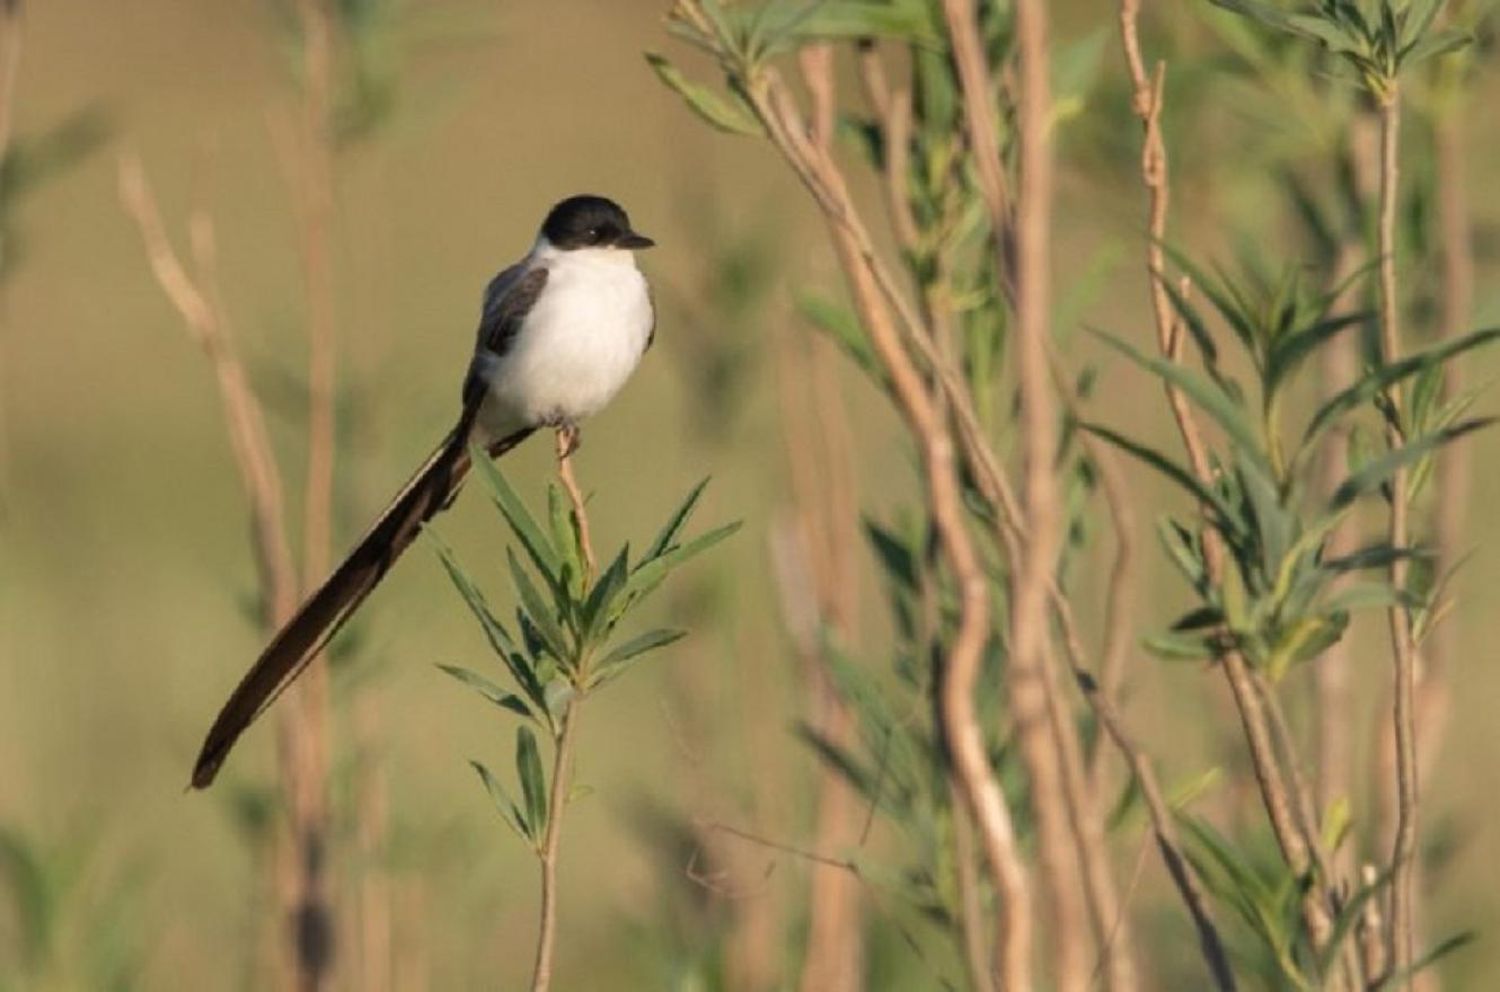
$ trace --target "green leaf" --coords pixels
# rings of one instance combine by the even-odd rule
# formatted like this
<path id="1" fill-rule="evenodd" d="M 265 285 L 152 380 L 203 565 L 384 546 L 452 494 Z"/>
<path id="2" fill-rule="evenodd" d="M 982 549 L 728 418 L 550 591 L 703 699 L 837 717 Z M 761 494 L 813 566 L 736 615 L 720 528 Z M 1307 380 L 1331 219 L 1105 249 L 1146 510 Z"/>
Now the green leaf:
<path id="1" fill-rule="evenodd" d="M 1368 546 L 1344 556 L 1329 559 L 1321 563 L 1322 568 L 1334 573 L 1343 573 L 1351 571 L 1389 567 L 1396 560 L 1424 560 L 1436 558 L 1435 549 L 1418 547 L 1409 547 L 1397 548 L 1385 543 Z"/>
<path id="2" fill-rule="evenodd" d="M 805 4 L 811 11 L 796 24 L 795 33 L 799 38 L 835 40 L 884 36 L 899 39 L 924 47 L 936 47 L 942 44 L 943 36 L 928 4 L 901 0 L 893 2 L 873 2 L 869 0 L 819 0 L 815 3 Z"/>
<path id="3" fill-rule="evenodd" d="M 1190 397 L 1221 426 L 1230 437 L 1248 456 L 1252 465 L 1269 480 L 1274 475 L 1264 454 L 1262 441 L 1251 424 L 1243 407 L 1220 387 L 1202 375 L 1175 362 L 1142 353 L 1123 340 L 1100 330 L 1093 330 L 1094 334 L 1128 358 L 1176 386 Z"/>
<path id="4" fill-rule="evenodd" d="M 526 822 L 530 825 L 532 836 L 540 837 L 544 834 L 549 813 L 547 806 L 546 783 L 535 736 L 529 727 L 522 725 L 517 730 L 515 757 L 516 769 L 524 797 Z"/>
<path id="5" fill-rule="evenodd" d="M 620 604 L 611 620 L 616 620 L 632 607 L 649 595 L 672 570 L 736 532 L 742 525 L 742 521 L 735 521 L 710 531 L 698 537 L 637 565 L 628 578 L 619 600 Z"/>
<path id="6" fill-rule="evenodd" d="M 1442 445 L 1450 442 L 1472 431 L 1489 425 L 1496 418 L 1475 418 L 1423 436 L 1368 463 L 1338 486 L 1329 502 L 1330 509 L 1336 510 L 1348 505 L 1362 495 L 1379 487 L 1399 471 Z"/>
<path id="7" fill-rule="evenodd" d="M 1397 590 L 1388 583 L 1380 582 L 1356 582 L 1341 587 L 1323 603 L 1322 609 L 1333 612 L 1375 608 L 1384 609 L 1397 605 L 1416 606 L 1415 597 Z"/>
<path id="8" fill-rule="evenodd" d="M 1449 28 L 1436 33 L 1414 43 L 1400 53 L 1400 60 L 1403 66 L 1414 65 L 1426 60 L 1444 55 L 1463 48 L 1474 42 L 1474 36 L 1465 30 Z"/>
<path id="9" fill-rule="evenodd" d="M 437 547 L 441 561 L 451 580 L 479 622 L 493 651 L 500 657 L 526 696 L 539 706 L 543 702 L 542 689 L 534 671 L 508 632 L 490 610 L 482 595 L 458 564 L 451 550 L 445 545 L 432 528 L 428 527 L 423 531 Z"/>
<path id="10" fill-rule="evenodd" d="M 797 292 L 796 305 L 802 316 L 816 328 L 827 334 L 842 351 L 867 375 L 883 388 L 887 387 L 888 381 L 882 365 L 877 358 L 863 326 L 853 312 L 846 307 L 809 292 Z"/>
<path id="11" fill-rule="evenodd" d="M 1348 625 L 1349 616 L 1346 612 L 1336 611 L 1327 615 L 1304 616 L 1292 624 L 1273 645 L 1265 664 L 1267 675 L 1273 685 L 1279 682 L 1293 663 L 1317 656 L 1341 638 Z"/>
<path id="12" fill-rule="evenodd" d="M 669 88 L 679 94 L 699 117 L 715 128 L 727 133 L 760 138 L 765 134 L 764 127 L 754 113 L 737 97 L 725 98 L 707 86 L 689 81 L 678 68 L 662 55 L 655 53 L 645 53 L 646 60 L 661 81 Z"/>
<path id="13" fill-rule="evenodd" d="M 1340 25 L 1329 21 L 1317 14 L 1288 14 L 1286 18 L 1290 30 L 1307 38 L 1320 42 L 1331 52 L 1337 54 L 1359 54 L 1364 52 L 1367 47 L 1363 38 Z"/>
<path id="14" fill-rule="evenodd" d="M 1303 450 L 1307 451 L 1314 440 L 1341 415 L 1369 401 L 1390 387 L 1431 366 L 1442 363 L 1467 350 L 1490 343 L 1500 337 L 1500 327 L 1484 329 L 1446 342 L 1370 371 L 1358 381 L 1328 400 L 1316 411 L 1303 434 Z"/>
<path id="15" fill-rule="evenodd" d="M 650 560 L 659 556 L 672 546 L 690 518 L 703 492 L 710 481 L 710 477 L 704 477 L 690 492 L 674 512 L 648 547 L 643 560 Z"/>
<path id="16" fill-rule="evenodd" d="M 513 580 L 529 621 L 544 642 L 547 649 L 558 662 L 571 661 L 571 654 L 568 650 L 568 643 L 560 627 L 551 605 L 543 598 L 511 548 L 507 547 L 506 553 Z"/>
<path id="17" fill-rule="evenodd" d="M 1205 589 L 1207 575 L 1203 557 L 1191 530 L 1168 518 L 1160 518 L 1157 522 L 1158 537 L 1169 557 L 1195 590 Z"/>
<path id="18" fill-rule="evenodd" d="M 1466 931 L 1445 939 L 1414 962 L 1409 968 L 1394 973 L 1381 982 L 1379 988 L 1383 989 L 1404 987 L 1409 978 L 1434 964 L 1441 959 L 1477 940 L 1477 934 L 1472 931 Z"/>
<path id="19" fill-rule="evenodd" d="M 1305 359 L 1325 343 L 1342 331 L 1371 319 L 1373 315 L 1368 312 L 1359 312 L 1325 319 L 1278 341 L 1268 357 L 1264 388 L 1267 394 L 1275 393 L 1288 378 L 1295 373 Z"/>
<path id="20" fill-rule="evenodd" d="M 482 676 L 461 667 L 438 663 L 438 668 L 471 688 L 495 704 L 526 718 L 535 718 L 531 709 L 521 697 L 503 690 Z"/>
<path id="21" fill-rule="evenodd" d="M 658 628 L 629 639 L 612 650 L 597 663 L 590 684 L 593 688 L 622 674 L 626 667 L 641 655 L 672 643 L 687 635 L 685 630 Z"/>
<path id="22" fill-rule="evenodd" d="M 559 550 L 562 561 L 562 569 L 569 598 L 574 599 L 581 595 L 585 577 L 581 549 L 578 536 L 572 517 L 570 505 L 558 488 L 549 484 L 547 488 L 549 525 L 554 546 Z"/>
<path id="23" fill-rule="evenodd" d="M 1163 455 L 1121 435 L 1099 424 L 1085 422 L 1080 425 L 1086 430 L 1145 462 L 1191 493 L 1204 508 L 1214 511 L 1223 526 L 1239 531 L 1238 518 L 1218 494 L 1201 484 L 1195 477 Z"/>
<path id="24" fill-rule="evenodd" d="M 560 580 L 562 567 L 557 551 L 495 464 L 481 447 L 472 446 L 471 455 L 498 508 L 538 570 L 554 589 L 561 590 L 563 586 Z"/>
<path id="25" fill-rule="evenodd" d="M 580 638 L 587 640 L 602 632 L 606 626 L 601 622 L 608 615 L 611 606 L 624 585 L 629 572 L 629 545 L 625 544 L 590 591 L 582 609 Z"/>
<path id="26" fill-rule="evenodd" d="M 903 589 L 915 591 L 919 584 L 919 568 L 913 551 L 891 530 L 885 528 L 867 517 L 864 521 L 864 528 L 869 542 L 880 561 L 887 577 Z"/>
<path id="27" fill-rule="evenodd" d="M 1164 250 L 1174 264 L 1188 276 L 1193 287 L 1206 296 L 1240 341 L 1243 347 L 1253 356 L 1257 354 L 1255 321 L 1238 298 L 1232 298 L 1233 293 L 1226 293 L 1226 289 L 1233 290 L 1230 285 L 1211 278 L 1184 254 L 1167 244 L 1161 243 Z"/>
<path id="28" fill-rule="evenodd" d="M 1163 659 L 1172 660 L 1198 660 L 1216 657 L 1218 652 L 1211 638 L 1163 632 L 1144 637 L 1142 643 L 1145 648 Z"/>
<path id="29" fill-rule="evenodd" d="M 506 792 L 504 788 L 483 763 L 471 759 L 470 764 L 479 776 L 501 818 L 522 840 L 535 847 L 537 842 L 523 814 Z"/>

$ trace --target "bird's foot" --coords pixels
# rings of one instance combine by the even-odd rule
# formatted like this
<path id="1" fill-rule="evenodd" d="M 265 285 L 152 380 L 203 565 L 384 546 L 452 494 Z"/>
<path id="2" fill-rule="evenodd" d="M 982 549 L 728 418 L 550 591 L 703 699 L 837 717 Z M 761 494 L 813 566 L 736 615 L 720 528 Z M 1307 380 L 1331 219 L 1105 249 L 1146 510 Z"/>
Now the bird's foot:
<path id="1" fill-rule="evenodd" d="M 569 458 L 581 447 L 581 432 L 576 425 L 564 422 L 556 426 L 557 449 L 557 456 L 560 462 Z"/>

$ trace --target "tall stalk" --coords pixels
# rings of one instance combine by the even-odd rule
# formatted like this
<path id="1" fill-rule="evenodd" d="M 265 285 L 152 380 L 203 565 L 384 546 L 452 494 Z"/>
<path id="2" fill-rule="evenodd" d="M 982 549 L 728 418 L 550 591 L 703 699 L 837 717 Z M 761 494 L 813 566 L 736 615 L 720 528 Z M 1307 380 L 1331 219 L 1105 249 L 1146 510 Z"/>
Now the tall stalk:
<path id="1" fill-rule="evenodd" d="M 1395 665 L 1393 718 L 1396 747 L 1397 800 L 1395 837 L 1391 859 L 1392 881 L 1391 937 L 1395 972 L 1410 987 L 1409 970 L 1415 955 L 1413 874 L 1417 837 L 1418 792 L 1415 717 L 1416 653 L 1407 606 L 1397 602 L 1387 612 Z M 1379 292 L 1382 362 L 1388 366 L 1399 359 L 1401 345 L 1395 259 L 1399 171 L 1400 83 L 1392 79 L 1379 94 L 1381 137 L 1379 206 L 1378 210 Z M 1396 549 L 1409 547 L 1408 471 L 1402 466 L 1392 475 L 1389 543 Z M 1392 387 L 1387 398 L 1390 405 L 1388 440 L 1393 449 L 1404 443 L 1399 425 L 1400 389 Z M 1390 564 L 1390 582 L 1396 590 L 1406 589 L 1407 560 L 1397 555 Z"/>

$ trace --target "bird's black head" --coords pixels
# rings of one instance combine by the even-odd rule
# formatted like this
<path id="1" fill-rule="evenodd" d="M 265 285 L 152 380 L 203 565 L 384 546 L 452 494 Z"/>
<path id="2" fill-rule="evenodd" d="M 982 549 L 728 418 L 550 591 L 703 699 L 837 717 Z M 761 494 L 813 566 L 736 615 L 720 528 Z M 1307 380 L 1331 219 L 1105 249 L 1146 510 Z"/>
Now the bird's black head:
<path id="1" fill-rule="evenodd" d="M 634 232 L 624 210 L 609 198 L 591 195 L 579 195 L 561 201 L 552 208 L 542 226 L 542 235 L 556 248 L 563 250 L 590 248 L 618 248 L 633 250 L 648 248 L 654 245 L 654 240 Z"/>

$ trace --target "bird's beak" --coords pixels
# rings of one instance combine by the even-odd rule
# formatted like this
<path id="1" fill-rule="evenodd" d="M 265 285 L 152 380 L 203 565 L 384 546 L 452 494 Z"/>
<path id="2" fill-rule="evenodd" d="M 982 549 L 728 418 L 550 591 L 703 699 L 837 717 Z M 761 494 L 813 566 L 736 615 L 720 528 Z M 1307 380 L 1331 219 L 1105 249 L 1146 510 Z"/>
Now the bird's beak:
<path id="1" fill-rule="evenodd" d="M 632 250 L 640 250 L 653 247 L 655 243 L 653 239 L 632 231 L 627 231 L 617 239 L 615 243 L 617 247 Z"/>

